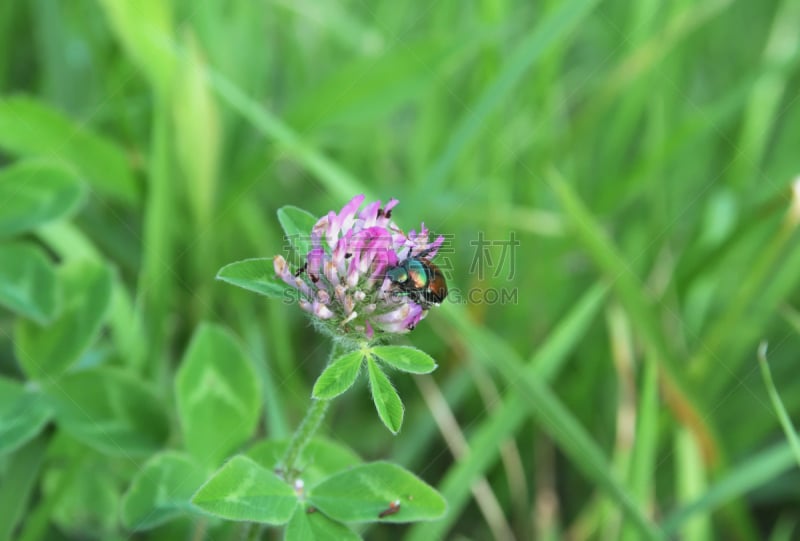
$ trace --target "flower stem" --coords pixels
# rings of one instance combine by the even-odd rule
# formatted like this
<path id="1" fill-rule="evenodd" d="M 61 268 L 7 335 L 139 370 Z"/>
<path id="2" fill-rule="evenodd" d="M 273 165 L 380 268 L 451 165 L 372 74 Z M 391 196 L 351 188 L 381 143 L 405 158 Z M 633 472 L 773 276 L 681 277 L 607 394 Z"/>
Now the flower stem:
<path id="1" fill-rule="evenodd" d="M 285 454 L 281 462 L 281 467 L 284 477 L 287 482 L 293 482 L 296 478 L 299 472 L 295 468 L 297 460 L 304 449 L 311 440 L 318 429 L 324 417 L 329 405 L 330 400 L 326 400 L 312 399 L 311 405 L 308 410 L 304 419 L 292 438 Z"/>
<path id="2" fill-rule="evenodd" d="M 288 447 L 280 463 L 280 468 L 286 481 L 291 483 L 297 478 L 299 473 L 296 468 L 296 463 L 302 452 L 314 436 L 319 428 L 330 404 L 330 400 L 312 399 L 311 404 L 303 420 L 298 428 L 293 435 Z M 342 353 L 342 345 L 334 341 L 329 362 L 333 361 L 338 355 Z"/>

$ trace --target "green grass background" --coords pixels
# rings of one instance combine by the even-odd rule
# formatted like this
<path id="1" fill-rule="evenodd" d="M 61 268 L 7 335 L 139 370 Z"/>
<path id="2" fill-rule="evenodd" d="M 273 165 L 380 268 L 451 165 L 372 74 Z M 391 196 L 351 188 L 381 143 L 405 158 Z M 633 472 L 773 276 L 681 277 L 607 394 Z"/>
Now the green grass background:
<path id="1" fill-rule="evenodd" d="M 265 388 L 263 434 L 286 437 L 300 419 L 329 347 L 295 307 L 269 301 L 212 279 L 221 266 L 237 259 L 271 256 L 284 250 L 276 209 L 289 203 L 319 214 L 339 208 L 355 194 L 401 202 L 393 218 L 407 230 L 423 221 L 436 232 L 452 235 L 450 288 L 517 290 L 517 303 L 444 303 L 408 338 L 440 363 L 433 377 L 395 377 L 407 409 L 402 433 L 393 438 L 378 421 L 363 384 L 336 401 L 327 432 L 368 458 L 394 459 L 443 491 L 451 506 L 445 520 L 415 527 L 372 527 L 368 539 L 743 539 L 791 539 L 799 516 L 800 476 L 759 372 L 755 347 L 767 339 L 773 378 L 790 418 L 800 413 L 800 381 L 798 377 L 800 252 L 790 185 L 800 170 L 800 4 L 793 0 L 627 1 L 614 0 L 423 2 L 112 0 L 5 0 L 0 5 L 0 154 L 5 165 L 23 156 L 53 157 L 79 169 L 90 186 L 89 200 L 75 218 L 35 234 L 58 257 L 97 253 L 117 270 L 115 310 L 91 353 L 157 386 L 170 403 L 173 373 L 190 336 L 201 320 L 225 324 L 239 336 L 258 365 Z M 20 525 L 39 524 L 30 539 L 129 539 L 116 520 L 119 498 L 136 467 L 81 450 L 82 466 L 52 465 L 74 473 L 58 498 L 41 487 L 57 481 L 35 470 L 30 498 L 21 503 Z M 513 273 L 470 273 L 477 237 L 506 241 L 512 231 L 519 240 Z M 11 319 L 0 314 L 0 372 L 19 378 L 11 350 Z M 180 522 L 134 539 L 182 539 L 193 525 Z M 97 468 L 116 471 L 101 494 L 79 482 Z M 233 538 L 221 526 L 208 539 Z M 7 457 L 0 471 L 14 473 Z M 127 313 L 141 325 L 125 325 Z"/>

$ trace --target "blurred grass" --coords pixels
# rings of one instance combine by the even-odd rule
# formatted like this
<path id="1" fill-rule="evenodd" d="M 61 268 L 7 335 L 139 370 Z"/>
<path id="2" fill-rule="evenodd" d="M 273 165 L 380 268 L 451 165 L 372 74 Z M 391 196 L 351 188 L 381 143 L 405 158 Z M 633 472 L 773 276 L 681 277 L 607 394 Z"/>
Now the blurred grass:
<path id="1" fill-rule="evenodd" d="M 452 501 L 447 519 L 407 530 L 373 527 L 368 539 L 490 538 L 493 532 L 471 496 L 475 480 L 485 478 L 515 538 L 549 530 L 554 538 L 629 539 L 678 535 L 687 539 L 760 539 L 790 535 L 798 517 L 797 471 L 753 359 L 759 340 L 771 343 L 769 367 L 788 419 L 800 415 L 800 382 L 797 371 L 800 248 L 789 185 L 800 172 L 800 43 L 796 0 L 631 3 L 618 0 L 436 2 L 432 4 L 247 1 L 5 0 L 0 5 L 0 162 L 33 156 L 59 159 L 83 175 L 91 189 L 90 202 L 73 225 L 53 224 L 36 237 L 58 258 L 105 257 L 120 273 L 106 346 L 110 360 L 160 385 L 167 401 L 176 363 L 198 321 L 211 319 L 231 327 L 247 344 L 264 384 L 265 434 L 283 436 L 297 424 L 327 350 L 297 310 L 212 281 L 217 268 L 236 259 L 271 256 L 283 249 L 275 209 L 291 203 L 321 215 L 357 194 L 402 201 L 394 217 L 407 230 L 424 220 L 433 231 L 454 235 L 447 272 L 452 298 L 408 338 L 440 362 L 434 376 L 471 451 L 454 461 L 415 385 L 405 377 L 394 381 L 407 406 L 406 425 L 393 441 L 381 427 L 358 387 L 336 403 L 329 432 L 370 458 L 392 455 L 443 490 Z M 74 530 L 67 529 L 50 479 L 46 495 L 31 499 L 29 538 L 123 537 L 100 530 L 89 509 Z M 491 240 L 520 239 L 511 265 L 498 245 L 488 247 L 494 264 L 479 276 L 474 267 L 479 231 Z M 12 485 L 28 495 L 38 462 L 0 457 L 1 475 L 23 463 Z M 517 291 L 515 303 L 465 302 L 469 291 Z M 497 442 L 511 441 L 523 470 L 522 491 L 513 464 Z M 121 491 L 131 467 L 106 459 Z M 11 351 L 8 318 L 0 315 L 0 353 Z M 0 374 L 18 376 L 10 356 L 0 354 Z M 142 539 L 169 539 L 175 530 L 168 527 Z M 42 468 L 52 467 L 57 456 L 45 454 Z"/>

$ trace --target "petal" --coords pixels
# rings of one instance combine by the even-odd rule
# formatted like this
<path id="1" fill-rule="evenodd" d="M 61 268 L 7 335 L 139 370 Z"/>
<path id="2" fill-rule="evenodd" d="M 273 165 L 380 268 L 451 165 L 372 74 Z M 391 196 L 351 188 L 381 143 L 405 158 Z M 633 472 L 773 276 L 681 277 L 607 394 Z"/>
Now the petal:
<path id="1" fill-rule="evenodd" d="M 404 326 L 409 330 L 414 329 L 417 325 L 427 314 L 427 310 L 425 310 L 419 305 L 413 302 L 408 303 L 411 307 L 409 314 L 403 321 Z"/>
<path id="2" fill-rule="evenodd" d="M 384 278 L 384 279 L 379 289 L 378 294 L 381 298 L 385 297 L 392 287 L 392 281 L 388 276 Z"/>
<path id="3" fill-rule="evenodd" d="M 404 334 L 410 331 L 404 324 L 402 320 L 388 323 L 376 323 L 376 326 L 385 332 L 389 333 L 398 334 Z"/>
<path id="4" fill-rule="evenodd" d="M 339 285 L 339 274 L 337 269 L 333 262 L 334 261 L 326 261 L 324 267 L 324 273 L 325 277 L 328 282 L 335 287 Z"/>
<path id="5" fill-rule="evenodd" d="M 364 223 L 363 227 L 367 228 L 375 225 L 376 220 L 378 216 L 378 211 L 381 207 L 381 201 L 379 200 L 371 203 L 362 210 L 359 216 Z"/>
<path id="6" fill-rule="evenodd" d="M 399 202 L 400 201 L 394 198 L 391 198 L 389 202 L 386 205 L 384 209 L 384 216 L 388 216 L 386 215 L 391 213 L 390 212 Z"/>
<path id="7" fill-rule="evenodd" d="M 335 247 L 341 227 L 336 215 L 333 211 L 329 211 L 327 218 L 328 222 L 328 226 L 325 232 L 326 241 L 331 249 Z"/>
<path id="8" fill-rule="evenodd" d="M 276 255 L 273 259 L 273 264 L 276 275 L 282 280 L 289 285 L 296 288 L 296 277 L 292 274 L 284 257 L 280 255 Z"/>
<path id="9" fill-rule="evenodd" d="M 394 259 L 396 265 L 396 255 L 392 250 L 387 249 L 376 250 L 373 261 L 372 268 L 372 272 L 369 278 L 370 281 L 376 283 L 382 279 L 387 269 L 394 265 L 390 262 Z"/>
<path id="10" fill-rule="evenodd" d="M 319 276 L 321 270 L 326 258 L 325 250 L 321 247 L 314 247 L 309 252 L 307 256 L 307 271 L 309 274 Z"/>
<path id="11" fill-rule="evenodd" d="M 436 256 L 439 250 L 443 244 L 445 240 L 445 235 L 439 235 L 435 241 L 429 245 L 427 249 L 430 250 L 430 259 Z"/>
<path id="12" fill-rule="evenodd" d="M 329 319 L 335 316 L 334 312 L 333 312 L 325 305 L 314 300 L 313 307 L 313 313 L 319 318 L 324 320 Z"/>
<path id="13" fill-rule="evenodd" d="M 345 286 L 341 284 L 334 286 L 334 295 L 339 304 L 343 306 L 345 302 L 346 295 L 346 291 L 347 291 Z"/>
<path id="14" fill-rule="evenodd" d="M 354 311 L 356 303 L 352 295 L 345 295 L 342 304 L 345 314 L 351 315 Z"/>
<path id="15" fill-rule="evenodd" d="M 331 256 L 336 265 L 339 275 L 343 278 L 347 273 L 348 263 L 349 257 L 352 257 L 353 253 L 353 248 L 352 248 L 354 232 L 353 230 L 349 230 L 337 243 L 335 253 Z"/>
<path id="16" fill-rule="evenodd" d="M 374 281 L 383 273 L 388 265 L 390 257 L 389 254 L 394 255 L 394 252 L 388 249 L 388 247 L 384 245 L 383 241 L 377 240 L 371 245 L 368 251 L 369 256 L 366 262 L 362 262 L 363 271 L 362 274 L 371 269 L 369 279 Z"/>
<path id="17" fill-rule="evenodd" d="M 392 243 L 393 249 L 398 255 L 401 255 L 401 251 L 405 251 L 407 246 L 410 246 L 410 242 L 404 234 L 400 233 L 394 233 L 392 237 Z"/>
<path id="18" fill-rule="evenodd" d="M 346 276 L 346 283 L 349 288 L 353 288 L 357 285 L 359 281 L 360 275 L 358 271 L 358 267 L 353 263 Z"/>
<path id="19" fill-rule="evenodd" d="M 345 258 L 347 251 L 347 247 L 348 239 L 344 237 L 339 238 L 336 245 L 332 251 L 331 257 L 331 261 L 338 267 L 342 264 Z"/>
<path id="20" fill-rule="evenodd" d="M 343 207 L 338 216 L 338 226 L 344 231 L 351 229 L 353 225 L 356 212 L 363 202 L 365 198 L 364 194 L 360 194 L 355 197 Z"/>
<path id="21" fill-rule="evenodd" d="M 316 247 L 321 245 L 320 241 L 323 237 L 327 237 L 327 232 L 329 225 L 329 218 L 327 215 L 322 217 L 317 221 L 313 227 L 311 232 L 311 236 L 312 246 Z"/>
<path id="22" fill-rule="evenodd" d="M 372 227 L 363 231 L 361 242 L 359 247 L 360 251 L 358 255 L 357 261 L 353 261 L 358 265 L 358 272 L 363 276 L 370 267 L 375 256 L 374 244 L 381 242 L 380 238 L 386 234 L 385 229 L 378 227 Z"/>
<path id="23" fill-rule="evenodd" d="M 373 316 L 372 320 L 382 323 L 386 323 L 403 322 L 408 316 L 411 310 L 410 305 L 406 303 L 401 305 L 397 308 L 388 312 L 379 315 Z"/>
<path id="24" fill-rule="evenodd" d="M 277 276 L 281 277 L 288 272 L 288 265 L 285 259 L 282 255 L 275 255 L 273 258 L 273 264 L 275 272 Z"/>
<path id="25" fill-rule="evenodd" d="M 304 295 L 309 298 L 314 297 L 308 285 L 301 277 L 297 276 L 298 277 L 293 277 L 294 281 L 294 287 L 300 291 Z"/>

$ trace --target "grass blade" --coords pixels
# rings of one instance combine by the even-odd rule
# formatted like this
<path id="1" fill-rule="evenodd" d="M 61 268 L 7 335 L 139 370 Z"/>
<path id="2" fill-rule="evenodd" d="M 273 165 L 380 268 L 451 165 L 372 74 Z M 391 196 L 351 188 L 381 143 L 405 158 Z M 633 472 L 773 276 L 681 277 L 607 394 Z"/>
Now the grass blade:
<path id="1" fill-rule="evenodd" d="M 686 521 L 696 514 L 707 514 L 719 508 L 725 504 L 776 478 L 792 467 L 796 467 L 796 459 L 793 451 L 788 444 L 783 443 L 760 452 L 743 463 L 731 468 L 729 474 L 711 486 L 702 496 L 691 502 L 682 506 L 669 515 L 662 523 L 662 528 L 667 535 L 674 535 Z"/>
<path id="2" fill-rule="evenodd" d="M 476 353 L 480 361 L 498 370 L 507 384 L 525 398 L 521 403 L 570 458 L 576 466 L 617 504 L 620 510 L 637 527 L 642 539 L 664 539 L 655 525 L 645 517 L 640 509 L 636 507 L 620 481 L 612 474 L 609 464 L 598 445 L 547 385 L 534 373 L 526 369 L 523 362 L 514 350 L 492 333 L 471 323 L 463 313 L 450 305 L 446 305 L 446 315 L 459 334 L 465 337 L 468 348 Z M 431 534 L 437 526 L 433 525 L 417 526 L 408 537 L 413 541 L 419 541 L 438 537 Z"/>
<path id="3" fill-rule="evenodd" d="M 763 379 L 774 408 L 798 464 L 800 466 L 800 439 L 780 396 L 774 384 L 767 359 L 767 342 L 762 342 L 759 347 L 758 352 L 758 358 Z"/>
<path id="4" fill-rule="evenodd" d="M 570 185 L 554 171 L 549 177 L 550 184 L 556 193 L 579 240 L 616 291 L 632 322 L 664 372 L 669 387 L 668 400 L 676 416 L 689 426 L 701 443 L 704 455 L 713 461 L 718 456 L 718 447 L 711 429 L 684 379 L 683 371 L 679 366 L 659 326 L 655 311 L 644 294 L 641 284 L 628 265 L 608 238 L 602 233 L 603 229 Z"/>
<path id="5" fill-rule="evenodd" d="M 448 502 L 448 512 L 444 518 L 434 523 L 413 527 L 408 540 L 441 539 L 457 518 L 470 497 L 472 484 L 498 460 L 500 449 L 495 443 L 508 439 L 518 430 L 528 415 L 523 397 L 513 389 L 508 389 L 501 405 L 497 407 L 496 412 L 475 429 L 469 443 L 472 451 L 457 462 L 447 473 L 439 488 Z M 566 315 L 544 344 L 539 348 L 527 365 L 527 371 L 546 381 L 554 378 L 572 350 L 582 338 L 602 305 L 607 287 L 595 286 L 582 297 L 570 313 Z M 476 355 L 485 354 L 485 350 L 475 350 Z M 492 362 L 489 357 L 483 362 Z"/>
<path id="6" fill-rule="evenodd" d="M 444 181 L 465 149 L 477 136 L 486 124 L 486 120 L 493 111 L 502 104 L 511 91 L 518 85 L 529 68 L 555 44 L 561 40 L 587 15 L 598 0 L 573 0 L 557 8 L 521 42 L 506 63 L 502 71 L 460 121 L 438 159 L 419 185 L 423 194 L 440 191 Z"/>

